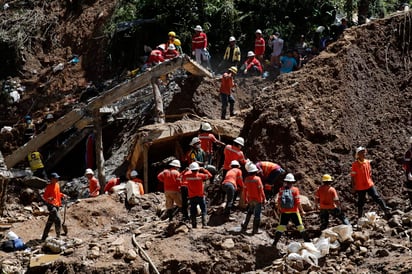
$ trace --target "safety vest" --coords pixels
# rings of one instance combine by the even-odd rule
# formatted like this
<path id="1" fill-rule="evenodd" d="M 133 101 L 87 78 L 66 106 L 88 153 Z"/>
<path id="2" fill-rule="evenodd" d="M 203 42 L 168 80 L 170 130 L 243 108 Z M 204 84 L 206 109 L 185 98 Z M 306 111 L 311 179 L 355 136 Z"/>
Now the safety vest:
<path id="1" fill-rule="evenodd" d="M 28 155 L 28 159 L 30 166 L 31 170 L 34 171 L 41 168 L 44 168 L 43 162 L 42 162 L 40 153 L 38 152 L 33 152 Z"/>
<path id="2" fill-rule="evenodd" d="M 240 48 L 238 46 L 234 46 L 233 51 L 232 60 L 229 61 L 235 62 L 236 61 L 240 61 L 241 59 L 241 55 Z M 231 47 L 229 45 L 226 49 L 223 60 L 229 60 L 230 58 Z"/>

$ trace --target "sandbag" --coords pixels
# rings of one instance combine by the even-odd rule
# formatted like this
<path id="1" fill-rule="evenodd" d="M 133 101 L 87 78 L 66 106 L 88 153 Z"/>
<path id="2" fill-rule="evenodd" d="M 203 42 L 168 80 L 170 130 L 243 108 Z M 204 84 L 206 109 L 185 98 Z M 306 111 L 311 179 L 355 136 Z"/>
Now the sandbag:
<path id="1" fill-rule="evenodd" d="M 131 180 L 129 180 L 126 184 L 126 198 L 129 205 L 134 205 L 138 204 L 139 201 L 137 197 L 140 196 L 140 192 L 138 184 Z"/>

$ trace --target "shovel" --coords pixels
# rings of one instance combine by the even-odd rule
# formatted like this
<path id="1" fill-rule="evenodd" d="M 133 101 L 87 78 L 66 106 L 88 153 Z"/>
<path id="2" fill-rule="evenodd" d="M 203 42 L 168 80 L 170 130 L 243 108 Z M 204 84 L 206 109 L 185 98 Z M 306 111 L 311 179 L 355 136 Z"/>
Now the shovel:
<path id="1" fill-rule="evenodd" d="M 65 225 L 66 217 L 67 201 L 65 198 L 64 203 L 64 207 L 63 220 L 62 227 L 64 235 L 67 235 L 68 233 L 68 229 L 66 223 Z"/>

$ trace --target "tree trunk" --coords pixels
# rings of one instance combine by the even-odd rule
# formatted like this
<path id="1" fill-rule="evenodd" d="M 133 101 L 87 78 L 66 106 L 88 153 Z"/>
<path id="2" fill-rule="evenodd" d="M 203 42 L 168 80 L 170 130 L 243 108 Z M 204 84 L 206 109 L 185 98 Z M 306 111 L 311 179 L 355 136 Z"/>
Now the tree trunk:
<path id="1" fill-rule="evenodd" d="M 102 129 L 102 122 L 100 113 L 99 109 L 94 112 L 94 116 L 95 138 L 96 160 L 96 162 L 98 175 L 98 179 L 101 187 L 100 192 L 102 193 L 106 183 L 104 168 L 105 159 L 104 158 L 103 150 Z"/>
<path id="2" fill-rule="evenodd" d="M 358 6 L 358 24 L 360 25 L 366 23 L 366 20 L 368 16 L 369 10 L 369 0 L 360 0 Z"/>
<path id="3" fill-rule="evenodd" d="M 9 180 L 0 176 L 0 216 L 3 216 L 4 212 L 6 208 L 6 207 L 7 188 Z"/>
<path id="4" fill-rule="evenodd" d="M 153 92 L 155 101 L 155 110 L 156 116 L 155 123 L 159 123 L 164 124 L 165 122 L 165 116 L 163 107 L 163 103 L 162 96 L 160 92 L 159 83 L 159 78 L 152 78 L 151 83 L 153 88 Z"/>

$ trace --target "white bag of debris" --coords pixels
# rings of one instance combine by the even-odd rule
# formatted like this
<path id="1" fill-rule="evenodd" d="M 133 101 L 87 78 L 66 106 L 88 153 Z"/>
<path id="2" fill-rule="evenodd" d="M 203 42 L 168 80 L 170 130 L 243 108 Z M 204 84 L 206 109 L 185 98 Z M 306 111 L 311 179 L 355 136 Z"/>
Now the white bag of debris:
<path id="1" fill-rule="evenodd" d="M 288 254 L 289 253 L 298 253 L 302 247 L 301 243 L 297 242 L 291 242 L 287 247 Z"/>
<path id="2" fill-rule="evenodd" d="M 375 213 L 377 212 L 369 212 L 365 213 L 365 215 L 370 225 L 373 225 L 371 226 L 375 225 L 376 219 L 377 221 L 378 215 Z"/>
<path id="3" fill-rule="evenodd" d="M 318 257 L 316 255 L 305 249 L 303 249 L 301 255 L 304 261 L 305 261 L 311 265 L 316 266 L 318 266 Z"/>
<path id="4" fill-rule="evenodd" d="M 303 255 L 303 251 L 305 251 L 305 250 L 313 255 L 317 258 L 323 257 L 321 255 L 321 253 L 317 247 L 311 242 L 304 242 L 302 245 L 302 257 Z"/>
<path id="5" fill-rule="evenodd" d="M 315 246 L 320 252 L 321 256 L 322 257 L 327 256 L 325 255 L 329 254 L 330 245 L 329 238 L 325 238 L 321 237 L 316 241 Z"/>
<path id="6" fill-rule="evenodd" d="M 122 183 L 118 185 L 112 187 L 112 189 L 111 189 L 114 194 L 118 194 L 122 193 L 126 191 L 126 184 L 124 183 Z"/>
<path id="7" fill-rule="evenodd" d="M 302 256 L 297 253 L 290 253 L 286 258 L 286 262 L 291 262 L 295 261 L 302 262 L 303 260 Z"/>
<path id="8" fill-rule="evenodd" d="M 335 242 L 339 237 L 338 233 L 337 233 L 333 231 L 329 228 L 324 230 L 323 229 L 321 236 L 323 238 L 329 238 L 330 240 L 330 242 Z"/>
<path id="9" fill-rule="evenodd" d="M 339 235 L 339 240 L 340 242 L 344 242 L 347 240 L 351 240 L 352 238 L 353 229 L 351 225 L 337 225 L 339 226 L 332 227 L 331 230 L 335 232 Z"/>
<path id="10" fill-rule="evenodd" d="M 126 184 L 126 195 L 127 201 L 129 204 L 130 205 L 134 205 L 138 204 L 139 201 L 138 196 L 140 196 L 139 186 L 134 182 L 131 180 L 129 180 Z"/>

